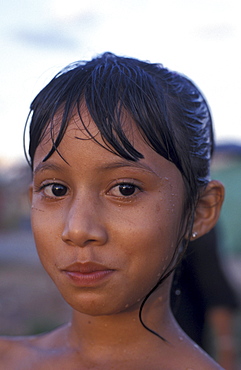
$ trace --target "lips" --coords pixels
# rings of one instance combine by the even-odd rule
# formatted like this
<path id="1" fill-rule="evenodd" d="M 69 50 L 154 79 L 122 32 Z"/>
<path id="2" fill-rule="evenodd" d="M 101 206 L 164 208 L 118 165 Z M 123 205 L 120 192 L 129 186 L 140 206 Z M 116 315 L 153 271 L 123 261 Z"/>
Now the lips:
<path id="1" fill-rule="evenodd" d="M 62 270 L 69 279 L 76 285 L 84 287 L 87 286 L 94 285 L 101 282 L 105 280 L 111 275 L 113 274 L 114 270 L 107 267 L 107 266 L 100 264 L 91 262 L 88 262 L 84 263 L 75 263 L 70 265 Z"/>

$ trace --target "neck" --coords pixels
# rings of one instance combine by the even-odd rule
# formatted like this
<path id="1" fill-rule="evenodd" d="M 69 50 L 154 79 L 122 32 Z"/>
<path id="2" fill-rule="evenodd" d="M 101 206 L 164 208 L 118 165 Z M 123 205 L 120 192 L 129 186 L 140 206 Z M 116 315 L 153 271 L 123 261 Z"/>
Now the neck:
<path id="1" fill-rule="evenodd" d="M 145 328 L 141 323 L 139 319 L 139 312 L 140 306 L 138 305 L 137 307 L 118 313 L 112 315 L 94 316 L 83 314 L 74 310 L 69 330 L 69 334 L 72 341 L 76 345 L 88 348 L 97 346 L 106 347 L 122 346 L 132 346 L 143 340 L 146 341 L 155 340 L 162 341 Z M 165 290 L 161 289 L 154 292 L 145 304 L 142 313 L 142 317 L 143 321 L 147 327 L 156 332 L 162 337 L 169 341 L 170 333 L 170 327 L 172 326 L 173 320 L 169 307 L 169 293 Z"/>

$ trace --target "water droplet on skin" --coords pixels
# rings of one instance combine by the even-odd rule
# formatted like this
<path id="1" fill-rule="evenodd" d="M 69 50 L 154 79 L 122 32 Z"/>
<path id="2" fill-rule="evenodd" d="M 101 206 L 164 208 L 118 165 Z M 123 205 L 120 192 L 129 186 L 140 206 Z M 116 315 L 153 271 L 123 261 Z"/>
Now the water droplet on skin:
<path id="1" fill-rule="evenodd" d="M 183 337 L 179 337 L 179 340 L 182 341 L 183 341 Z"/>
<path id="2" fill-rule="evenodd" d="M 161 273 L 159 273 L 158 272 L 157 277 L 160 277 L 161 275 Z"/>
<path id="3" fill-rule="evenodd" d="M 160 210 L 160 206 L 158 205 L 156 205 L 156 212 L 159 212 Z"/>
<path id="4" fill-rule="evenodd" d="M 129 304 L 127 304 L 126 303 L 125 308 L 128 308 L 129 306 Z"/>

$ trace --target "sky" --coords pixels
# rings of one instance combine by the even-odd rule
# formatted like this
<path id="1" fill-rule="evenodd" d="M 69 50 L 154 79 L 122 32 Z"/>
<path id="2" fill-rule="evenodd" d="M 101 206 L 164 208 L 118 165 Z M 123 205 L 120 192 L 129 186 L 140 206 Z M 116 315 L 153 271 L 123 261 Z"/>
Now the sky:
<path id="1" fill-rule="evenodd" d="M 0 48 L 1 52 L 0 65 L 0 164 L 24 159 L 22 134 L 30 103 L 37 94 L 61 68 L 76 60 L 87 60 L 105 51 L 160 63 L 169 68 L 185 74 L 193 80 L 203 92 L 209 103 L 213 117 L 216 139 L 218 143 L 229 142 L 241 144 L 241 111 L 240 107 L 241 87 L 241 28 L 239 0 L 85 0 L 34 0 L 0 0 Z"/>

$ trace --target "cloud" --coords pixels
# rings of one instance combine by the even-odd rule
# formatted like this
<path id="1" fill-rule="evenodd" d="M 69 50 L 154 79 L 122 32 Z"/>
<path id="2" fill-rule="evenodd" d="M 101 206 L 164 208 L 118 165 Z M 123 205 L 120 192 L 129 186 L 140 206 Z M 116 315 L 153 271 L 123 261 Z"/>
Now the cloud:
<path id="1" fill-rule="evenodd" d="M 229 24 L 222 23 L 224 24 L 205 25 L 207 26 L 200 27 L 197 31 L 197 35 L 201 37 L 201 38 L 210 39 L 221 40 L 233 37 L 235 32 L 234 28 Z"/>
<path id="2" fill-rule="evenodd" d="M 34 47 L 48 49 L 72 49 L 77 47 L 77 43 L 73 37 L 65 33 L 61 33 L 58 29 L 49 28 L 45 28 L 33 29 L 29 28 L 27 29 L 18 29 L 13 31 L 13 38 L 18 42 L 26 44 L 31 47 Z"/>

